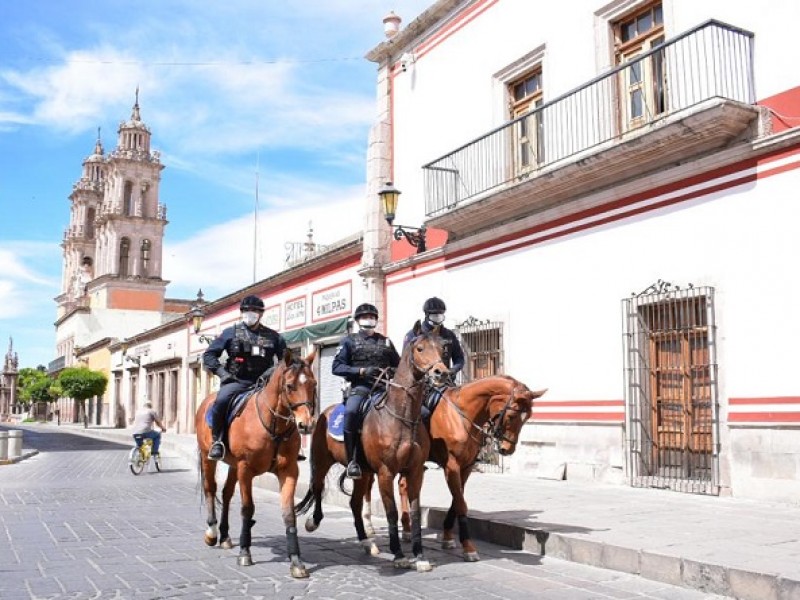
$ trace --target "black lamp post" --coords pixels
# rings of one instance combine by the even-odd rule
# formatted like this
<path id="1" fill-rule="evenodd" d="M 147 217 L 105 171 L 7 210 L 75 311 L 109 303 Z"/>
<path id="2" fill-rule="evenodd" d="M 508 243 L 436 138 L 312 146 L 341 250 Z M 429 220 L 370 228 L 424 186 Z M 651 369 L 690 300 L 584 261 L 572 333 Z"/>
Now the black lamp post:
<path id="1" fill-rule="evenodd" d="M 426 251 L 426 228 L 424 224 L 419 228 L 393 224 L 399 199 L 400 191 L 393 186 L 392 182 L 387 182 L 378 193 L 387 223 L 393 228 L 393 235 L 394 239 L 399 240 L 404 238 L 408 243 L 417 249 L 417 253 L 421 253 Z"/>
<path id="2" fill-rule="evenodd" d="M 198 289 L 197 298 L 188 314 L 188 315 L 191 320 L 193 328 L 195 334 L 199 334 L 199 341 L 202 342 L 209 343 L 214 339 L 213 336 L 207 336 L 199 333 L 200 332 L 204 318 L 204 308 L 205 302 L 203 298 L 203 294 L 202 289 Z"/>

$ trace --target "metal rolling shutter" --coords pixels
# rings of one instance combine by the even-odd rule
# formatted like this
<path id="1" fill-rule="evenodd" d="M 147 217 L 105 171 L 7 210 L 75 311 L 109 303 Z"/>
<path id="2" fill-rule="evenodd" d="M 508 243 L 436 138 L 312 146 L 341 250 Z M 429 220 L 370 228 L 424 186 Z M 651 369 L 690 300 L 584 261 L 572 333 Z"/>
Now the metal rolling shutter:
<path id="1" fill-rule="evenodd" d="M 320 354 L 320 370 L 319 374 L 320 396 L 320 413 L 332 404 L 340 403 L 342 399 L 342 387 L 344 380 L 337 376 L 333 375 L 331 371 L 333 360 L 337 350 L 337 345 L 322 347 Z"/>

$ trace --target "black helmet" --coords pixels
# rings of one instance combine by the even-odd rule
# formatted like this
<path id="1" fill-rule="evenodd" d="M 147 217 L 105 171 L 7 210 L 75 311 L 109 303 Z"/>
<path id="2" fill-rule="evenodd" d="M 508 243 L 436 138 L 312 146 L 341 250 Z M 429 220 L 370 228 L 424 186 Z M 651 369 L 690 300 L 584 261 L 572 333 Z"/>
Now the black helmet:
<path id="1" fill-rule="evenodd" d="M 431 297 L 425 301 L 423 307 L 423 311 L 425 314 L 436 313 L 444 313 L 446 310 L 446 306 L 443 300 L 437 297 Z"/>
<path id="2" fill-rule="evenodd" d="M 356 308 L 354 314 L 354 319 L 358 319 L 363 316 L 368 315 L 373 315 L 377 318 L 379 315 L 377 308 L 373 305 L 368 303 L 363 303 Z"/>
<path id="3" fill-rule="evenodd" d="M 240 304 L 240 311 L 244 312 L 249 310 L 254 311 L 252 310 L 263 312 L 265 308 L 264 302 L 258 297 L 254 295 L 249 295 L 242 300 Z"/>

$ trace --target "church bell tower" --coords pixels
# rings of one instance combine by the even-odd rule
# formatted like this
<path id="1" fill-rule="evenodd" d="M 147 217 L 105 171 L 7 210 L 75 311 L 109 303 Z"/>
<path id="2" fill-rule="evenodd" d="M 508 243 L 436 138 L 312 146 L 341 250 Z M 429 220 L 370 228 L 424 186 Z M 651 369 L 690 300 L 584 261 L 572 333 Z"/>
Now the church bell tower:
<path id="1" fill-rule="evenodd" d="M 159 153 L 151 150 L 151 131 L 141 119 L 138 87 L 130 120 L 120 123 L 116 148 L 105 155 L 99 134 L 92 154 L 84 160 L 82 176 L 74 185 L 70 198 L 71 203 L 70 222 L 63 240 L 63 272 L 61 293 L 57 298 L 59 319 L 76 308 L 104 310 L 163 311 L 166 282 L 162 278 L 162 252 L 167 208 L 159 202 L 159 187 L 162 168 Z"/>

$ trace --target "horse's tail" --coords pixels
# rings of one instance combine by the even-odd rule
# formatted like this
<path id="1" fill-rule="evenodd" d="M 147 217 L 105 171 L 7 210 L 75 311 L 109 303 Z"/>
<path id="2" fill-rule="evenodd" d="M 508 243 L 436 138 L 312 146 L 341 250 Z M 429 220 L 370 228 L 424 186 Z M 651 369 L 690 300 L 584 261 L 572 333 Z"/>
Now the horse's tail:
<path id="1" fill-rule="evenodd" d="M 315 477 L 315 463 L 313 454 L 313 440 L 312 442 L 312 451 L 309 456 L 310 477 L 308 489 L 307 493 L 299 503 L 295 503 L 294 511 L 296 516 L 305 514 L 315 503 L 314 490 L 313 486 Z"/>
<path id="2" fill-rule="evenodd" d="M 347 489 L 345 486 L 345 483 L 347 479 L 347 474 L 345 469 L 340 474 L 338 480 L 338 485 L 340 490 L 344 495 L 348 496 L 352 496 L 352 491 Z"/>

